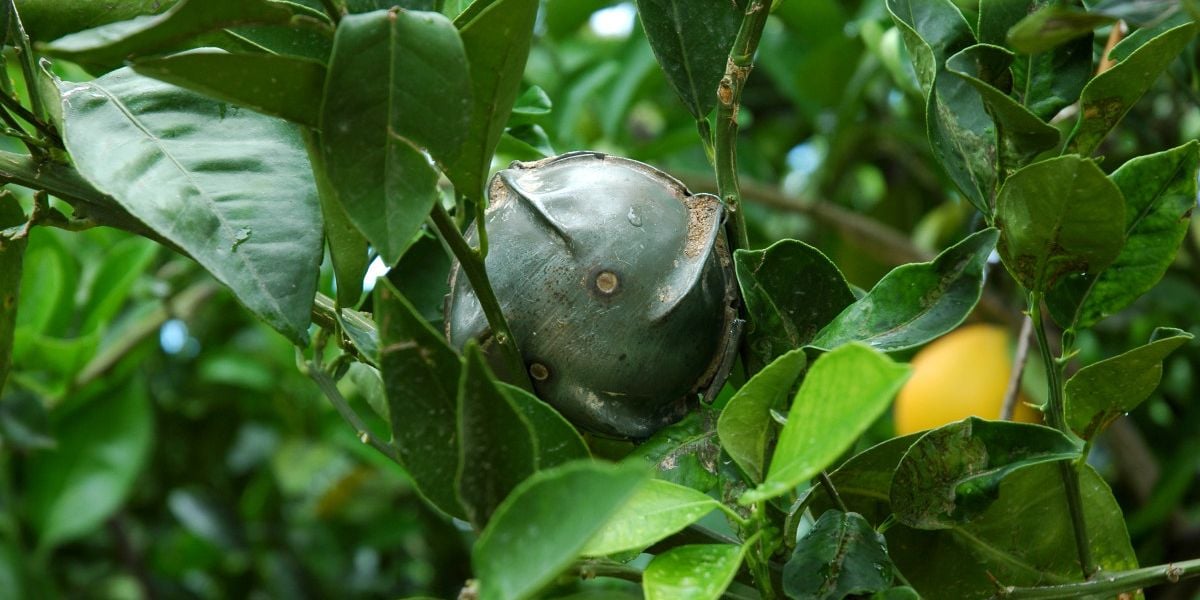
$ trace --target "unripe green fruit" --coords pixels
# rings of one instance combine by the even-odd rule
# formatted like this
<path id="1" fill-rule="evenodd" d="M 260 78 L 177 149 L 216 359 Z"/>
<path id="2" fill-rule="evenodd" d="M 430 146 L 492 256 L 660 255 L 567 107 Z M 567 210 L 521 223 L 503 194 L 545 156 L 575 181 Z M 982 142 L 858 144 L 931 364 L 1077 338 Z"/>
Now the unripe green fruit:
<path id="1" fill-rule="evenodd" d="M 679 181 L 643 163 L 593 152 L 575 152 L 532 163 L 517 163 L 496 175 L 490 183 L 486 223 L 489 245 L 485 268 L 539 395 L 582 429 L 609 436 L 643 438 L 684 416 L 698 393 L 711 384 L 726 352 L 736 293 L 722 226 L 723 206 L 714 195 L 689 193 Z M 455 264 L 446 309 L 447 337 L 460 349 L 471 339 L 480 340 L 487 351 L 491 335 L 481 308 L 468 282 Z M 477 235 L 473 227 L 467 236 L 473 243 Z"/>

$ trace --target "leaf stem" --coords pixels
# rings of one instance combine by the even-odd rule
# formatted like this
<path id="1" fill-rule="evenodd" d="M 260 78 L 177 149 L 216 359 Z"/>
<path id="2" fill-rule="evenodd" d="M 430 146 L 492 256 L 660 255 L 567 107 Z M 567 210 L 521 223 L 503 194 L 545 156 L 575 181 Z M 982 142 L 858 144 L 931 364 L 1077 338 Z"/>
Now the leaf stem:
<path id="1" fill-rule="evenodd" d="M 1042 307 L 1043 292 L 1033 292 L 1030 296 L 1029 313 L 1037 339 L 1047 375 L 1049 391 L 1049 399 L 1045 413 L 1049 425 L 1069 436 L 1071 433 L 1066 423 L 1063 396 L 1063 365 L 1051 351 L 1047 338 Z M 1097 571 L 1091 553 L 1078 478 L 1078 474 L 1070 461 L 1058 462 L 1072 524 L 1078 556 L 1085 580 Z"/>
<path id="2" fill-rule="evenodd" d="M 1051 599 L 1051 598 L 1108 596 L 1153 585 L 1172 583 L 1200 576 L 1200 558 L 1178 563 L 1161 565 L 1101 575 L 1088 581 L 1067 584 L 1033 587 L 1003 587 L 997 593 L 996 597 L 1015 600 Z"/>
<path id="3" fill-rule="evenodd" d="M 823 469 L 819 475 L 819 479 L 820 483 L 830 497 L 832 501 L 838 508 L 841 512 L 846 513 L 850 512 L 837 491 L 827 472 Z"/>
<path id="4" fill-rule="evenodd" d="M 1012 420 L 1014 415 L 1020 393 L 1023 374 L 1028 360 L 1029 350 L 1031 345 L 1032 327 L 1032 319 L 1027 315 L 1022 321 L 1016 352 L 1013 361 L 1012 371 L 1002 406 L 1000 418 L 1007 421 Z"/>
<path id="5" fill-rule="evenodd" d="M 718 102 L 715 129 L 715 169 L 719 194 L 730 216 L 726 226 L 731 252 L 737 249 L 748 248 L 748 237 L 739 185 L 736 155 L 736 144 L 738 128 L 737 120 L 744 85 L 753 67 L 753 58 L 769 13 L 769 5 L 762 0 L 749 0 L 741 24 L 729 54 L 726 70 L 717 90 Z"/>
<path id="6" fill-rule="evenodd" d="M 469 245 L 458 229 L 453 219 L 440 203 L 435 203 L 431 216 L 434 224 L 443 240 L 447 243 L 458 261 L 462 272 L 466 275 L 486 317 L 494 339 L 501 353 L 507 372 L 501 374 L 508 382 L 521 387 L 528 391 L 534 391 L 515 338 L 512 334 L 488 278 L 483 256 Z"/>
<path id="7" fill-rule="evenodd" d="M 34 56 L 31 44 L 15 5 L 15 0 L 7 0 L 11 19 L 10 24 L 15 42 L 14 50 L 18 53 L 23 77 L 25 81 L 27 92 L 35 119 L 32 123 L 45 122 L 45 109 L 41 95 L 41 91 L 37 84 Z"/>
<path id="8" fill-rule="evenodd" d="M 368 444 L 397 464 L 403 466 L 403 463 L 396 449 L 389 444 L 379 439 L 371 432 L 362 419 L 353 409 L 337 388 L 334 382 L 318 363 L 314 361 L 303 364 L 302 370 L 311 378 L 337 411 L 356 431 L 357 436 L 363 443 Z"/>

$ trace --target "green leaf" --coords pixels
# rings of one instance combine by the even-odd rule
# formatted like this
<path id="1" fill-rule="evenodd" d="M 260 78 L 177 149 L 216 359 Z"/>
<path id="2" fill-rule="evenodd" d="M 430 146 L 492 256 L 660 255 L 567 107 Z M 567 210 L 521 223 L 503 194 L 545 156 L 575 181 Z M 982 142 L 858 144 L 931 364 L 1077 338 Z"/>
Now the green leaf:
<path id="1" fill-rule="evenodd" d="M 1073 431 L 1086 440 L 1091 440 L 1118 418 L 1132 410 L 1152 394 L 1158 386 L 1163 371 L 1162 362 L 1169 354 L 1192 339 L 1193 335 L 1178 329 L 1162 328 L 1155 331 L 1150 343 L 1105 360 L 1090 365 L 1078 371 L 1065 385 L 1065 402 L 1067 423 Z"/>
<path id="2" fill-rule="evenodd" d="M 665 481 L 654 479 L 641 484 L 634 495 L 615 513 L 595 536 L 591 538 L 581 552 L 582 556 L 602 556 L 644 549 L 693 523 L 719 507 L 718 501 L 699 491 Z"/>
<path id="3" fill-rule="evenodd" d="M 576 459 L 589 458 L 590 453 L 586 444 L 575 428 L 551 406 L 524 389 L 501 382 L 496 382 L 501 392 L 507 397 L 509 401 L 527 420 L 534 435 L 537 449 L 536 464 L 539 470 L 550 468 Z"/>
<path id="4" fill-rule="evenodd" d="M 336 284 L 337 307 L 355 307 L 361 299 L 365 273 L 369 265 L 369 244 L 365 236 L 354 224 L 338 199 L 337 191 L 329 177 L 329 173 L 322 150 L 319 131 L 308 129 L 304 131 L 307 150 L 319 196 L 325 237 L 328 246 Z"/>
<path id="5" fill-rule="evenodd" d="M 1047 303 L 1056 321 L 1064 327 L 1086 328 L 1127 307 L 1159 281 L 1173 261 L 1186 234 L 1197 196 L 1197 172 L 1200 168 L 1200 143 L 1193 141 L 1174 149 L 1134 158 L 1109 176 L 1125 197 L 1125 245 L 1113 263 L 1104 271 L 1072 275 L 1047 296 Z"/>
<path id="6" fill-rule="evenodd" d="M 745 553 L 745 547 L 721 544 L 691 545 L 675 547 L 655 557 L 643 572 L 643 590 L 646 600 L 716 600 L 720 598 L 737 573 Z"/>
<path id="7" fill-rule="evenodd" d="M 469 342 L 465 350 L 465 367 L 460 378 L 458 397 L 458 438 L 460 442 L 460 457 L 456 481 L 459 497 L 471 522 L 478 528 L 483 527 L 503 500 L 522 482 L 537 470 L 538 449 L 534 432 L 528 419 L 499 388 L 477 344 Z"/>
<path id="8" fill-rule="evenodd" d="M 784 353 L 809 343 L 824 326 L 854 301 L 854 296 L 838 268 L 819 250 L 797 240 L 782 240 L 765 249 L 753 251 L 740 249 L 734 253 L 735 269 L 751 328 L 746 334 L 750 349 L 759 364 L 756 369 L 771 362 Z"/>
<path id="9" fill-rule="evenodd" d="M 869 522 L 857 513 L 845 513 L 835 510 L 828 510 L 821 515 L 806 534 L 797 542 L 795 550 L 783 569 L 783 588 L 789 598 L 809 598 L 815 600 L 841 600 L 848 596 L 858 596 L 887 590 L 893 581 L 893 571 L 884 536 L 876 532 Z"/>
<path id="10" fill-rule="evenodd" d="M 1110 181 L 1093 161 L 1075 156 L 1061 156 L 1030 165 L 1012 174 L 999 191 L 996 223 L 1001 229 L 998 251 L 1008 271 L 1027 289 L 1037 292 L 1049 291 L 1064 275 L 1072 273 L 1099 272 L 1113 262 L 1123 245 L 1124 202 L 1120 189 Z"/>
<path id="11" fill-rule="evenodd" d="M 276 55 L 313 60 L 326 64 L 331 53 L 335 29 L 322 10 L 317 18 L 307 14 L 297 5 L 293 3 L 297 10 L 291 21 L 285 25 L 251 25 L 228 28 L 208 36 L 204 36 L 197 42 L 205 42 L 234 51 Z"/>
<path id="12" fill-rule="evenodd" d="M 325 64 L 310 59 L 268 54 L 233 54 L 214 48 L 204 48 L 162 57 L 141 60 L 133 63 L 132 68 L 138 73 L 189 89 L 213 98 L 235 104 L 311 127 L 317 126 L 325 72 Z"/>
<path id="13" fill-rule="evenodd" d="M 389 265 L 394 265 L 420 229 L 438 196 L 437 174 L 421 151 L 425 148 L 436 161 L 444 165 L 454 161 L 463 146 L 471 95 L 466 56 L 459 35 L 449 20 L 437 13 L 410 11 L 381 11 L 344 17 L 337 29 L 320 116 L 321 142 L 327 173 L 339 204 Z"/>
<path id="14" fill-rule="evenodd" d="M 1093 30 L 1113 22 L 1113 18 L 1106 15 L 1089 12 L 1083 9 L 1069 6 L 1047 6 L 1027 16 L 1010 29 L 1007 38 L 1010 45 L 1015 49 L 1025 54 L 1036 54 L 1050 50 L 1082 36 L 1090 36 Z"/>
<path id="15" fill-rule="evenodd" d="M 448 280 L 451 267 L 451 258 L 435 235 L 427 231 L 408 249 L 400 262 L 388 272 L 388 278 L 412 303 L 426 320 L 439 323 L 443 318 L 444 298 L 449 292 Z"/>
<path id="16" fill-rule="evenodd" d="M 907 264 L 894 269 L 878 282 L 864 297 L 848 307 L 820 332 L 812 342 L 815 347 L 829 349 L 854 341 L 860 341 L 882 351 L 889 352 L 913 348 L 945 334 L 961 324 L 977 303 L 982 293 L 987 258 L 995 246 L 999 232 L 990 228 L 974 234 L 942 252 L 932 262 Z"/>
<path id="17" fill-rule="evenodd" d="M 265 0 L 183 0 L 161 15 L 137 17 L 131 20 L 116 22 L 66 36 L 41 47 L 46 54 L 67 59 L 81 64 L 108 67 L 119 65 L 131 56 L 152 54 L 172 49 L 199 35 L 229 27 L 254 24 L 286 24 L 293 16 L 287 4 Z"/>
<path id="18" fill-rule="evenodd" d="M 623 462 L 652 466 L 657 478 L 705 492 L 712 490 L 719 484 L 717 464 L 721 451 L 713 421 L 713 411 L 702 408 L 690 413 L 678 422 L 660 430 L 627 455 Z"/>
<path id="19" fill-rule="evenodd" d="M 649 43 L 668 81 L 695 119 L 704 118 L 716 104 L 718 84 L 725 72 L 729 55 L 742 20 L 744 2 L 729 0 L 638 0 L 636 6 Z"/>
<path id="20" fill-rule="evenodd" d="M 755 375 L 738 390 L 725 406 L 718 420 L 717 429 L 722 447 L 755 484 L 761 482 L 765 471 L 768 447 L 773 438 L 774 428 L 770 412 L 774 409 L 782 409 L 791 395 L 794 386 L 807 365 L 807 358 L 803 349 L 797 349 L 784 354 Z"/>
<path id="21" fill-rule="evenodd" d="M 469 109 L 469 132 L 458 160 L 442 166 L 458 192 L 476 200 L 481 198 L 493 155 L 518 94 L 532 39 L 533 29 L 539 3 L 535 0 L 478 0 L 456 19 L 455 24 L 459 29 L 470 67 L 472 102 Z"/>
<path id="22" fill-rule="evenodd" d="M 129 237 L 114 244 L 106 250 L 104 259 L 91 279 L 91 283 L 87 290 L 86 303 L 82 310 L 83 323 L 79 331 L 89 333 L 110 325 L 129 299 L 128 295 L 138 278 L 142 276 L 157 255 L 160 246 L 146 239 L 137 237 Z"/>
<path id="23" fill-rule="evenodd" d="M 998 496 L 1001 481 L 1011 472 L 1036 464 L 1078 458 L 1080 451 L 1074 441 L 1056 430 L 1038 425 L 1001 421 L 987 421 L 973 416 L 925 433 L 907 450 L 895 470 L 890 490 L 891 508 L 900 522 L 917 529 L 946 529 L 971 520 L 983 513 Z"/>
<path id="24" fill-rule="evenodd" d="M 929 95 L 933 89 L 935 80 L 945 61 L 956 52 L 974 43 L 974 36 L 960 11 L 949 0 L 887 0 L 887 8 L 901 33 L 908 48 L 918 81 L 925 95 Z"/>
<path id="25" fill-rule="evenodd" d="M 980 95 L 995 124 L 1004 166 L 1010 170 L 1026 165 L 1041 152 L 1059 145 L 1060 132 L 1045 122 L 1009 96 L 1006 91 L 1012 84 L 1010 67 L 1014 58 L 1012 54 L 1000 47 L 983 44 L 979 44 L 963 50 L 951 57 L 946 64 L 947 70 L 970 84 Z"/>
<path id="26" fill-rule="evenodd" d="M 1158 77 L 1179 55 L 1196 34 L 1196 24 L 1188 23 L 1169 30 L 1148 41 L 1127 57 L 1106 71 L 1098 75 L 1087 84 L 1080 97 L 1081 108 L 1074 134 L 1068 146 L 1068 151 L 1084 155 L 1093 153 L 1112 128 L 1123 119 L 1125 115 L 1150 87 Z"/>
<path id="27" fill-rule="evenodd" d="M 153 417 L 149 400 L 143 386 L 136 381 L 94 398 L 54 426 L 53 433 L 58 442 L 57 449 L 36 453 L 25 466 L 38 476 L 27 480 L 23 498 L 25 511 L 30 523 L 38 533 L 38 546 L 48 548 L 83 535 L 99 526 L 124 503 L 149 456 L 152 445 Z"/>
<path id="28" fill-rule="evenodd" d="M 748 504 L 785 494 L 824 469 L 851 446 L 855 441 L 888 407 L 892 399 L 909 376 L 910 370 L 907 365 L 895 363 L 886 356 L 862 344 L 850 343 L 828 352 L 816 360 L 804 380 L 793 402 L 773 455 L 766 479 L 761 485 L 743 495 L 739 502 Z"/>
<path id="29" fill-rule="evenodd" d="M 88 83 L 60 82 L 65 123 L 64 140 L 78 171 L 97 189 L 113 197 L 129 213 L 187 253 L 233 291 L 245 306 L 295 343 L 305 345 L 321 253 L 321 221 L 316 190 L 300 134 L 291 123 L 230 107 L 174 86 L 143 77 L 125 67 Z"/>
<path id="30" fill-rule="evenodd" d="M 57 444 L 49 428 L 49 422 L 45 406 L 39 396 L 24 390 L 16 390 L 0 396 L 0 442 L 9 448 L 24 452 L 54 448 Z"/>
<path id="31" fill-rule="evenodd" d="M 19 293 L 21 288 L 23 260 L 27 239 L 7 240 L 0 238 L 0 393 L 3 392 L 12 361 L 14 338 L 17 321 Z M 4 190 L 0 192 L 0 230 L 20 225 L 26 221 L 24 213 L 11 191 Z"/>
<path id="32" fill-rule="evenodd" d="M 28 35 L 35 41 L 53 40 L 67 34 L 106 24 L 130 19 L 140 16 L 163 12 L 174 4 L 174 0 L 124 0 L 120 2 L 92 2 L 88 0 L 16 0 L 16 7 L 19 12 Z"/>
<path id="33" fill-rule="evenodd" d="M 899 522 L 885 533 L 891 558 L 899 570 L 922 597 L 931 600 L 983 600 L 995 597 L 993 577 L 1006 585 L 1031 586 L 1073 582 L 1081 579 L 1071 522 L 1063 492 L 1059 464 L 1041 464 L 1013 472 L 1000 483 L 999 499 L 973 521 L 944 530 L 930 531 L 912 529 Z M 890 515 L 888 497 L 893 470 L 918 434 L 887 441 L 853 457 L 830 475 L 848 509 L 863 514 L 874 523 Z M 1103 571 L 1112 572 L 1138 567 L 1120 508 L 1104 480 L 1088 465 L 1078 471 L 1093 557 Z M 817 493 L 812 509 L 817 512 L 833 507 L 823 494 Z"/>
<path id="34" fill-rule="evenodd" d="M 374 293 L 374 303 L 380 339 L 379 365 L 389 406 L 393 440 L 408 472 L 423 496 L 445 513 L 460 518 L 466 516 L 457 498 L 455 480 L 459 462 L 459 441 L 457 429 L 457 398 L 461 367 L 460 360 L 441 335 L 424 322 L 411 305 L 386 279 L 380 279 Z"/>
<path id="35" fill-rule="evenodd" d="M 643 468 L 609 465 L 587 461 L 579 461 L 538 473 L 521 484 L 497 509 L 491 521 L 481 534 L 472 552 L 472 563 L 480 583 L 480 599 L 487 600 L 527 598 L 533 596 L 573 562 L 588 542 L 629 500 L 646 480 Z"/>

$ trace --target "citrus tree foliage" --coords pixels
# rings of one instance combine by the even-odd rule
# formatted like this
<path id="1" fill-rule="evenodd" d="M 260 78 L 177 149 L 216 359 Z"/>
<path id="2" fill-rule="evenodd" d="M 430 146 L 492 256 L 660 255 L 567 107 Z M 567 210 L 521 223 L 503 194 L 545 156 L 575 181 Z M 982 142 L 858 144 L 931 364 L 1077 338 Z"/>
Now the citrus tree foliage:
<path id="1" fill-rule="evenodd" d="M 227 0 L 128 1 L 4 0 L 0 115 L 0 591 L 2 596 L 391 597 L 879 598 L 1108 597 L 1185 581 L 1200 573 L 1196 505 L 1197 351 L 1191 347 L 1200 299 L 1200 236 L 1189 229 L 1200 167 L 1196 1 L 1012 0 Z M 485 272 L 487 180 L 503 164 L 592 148 L 650 163 L 721 199 L 738 315 L 717 384 L 683 419 L 644 440 L 609 439 L 581 431 L 536 394 Z M 910 374 L 911 353 L 972 319 L 1017 326 L 1028 317 L 1029 367 L 1010 395 L 1037 399 L 1044 425 L 970 419 L 894 438 L 888 408 Z M 456 350 L 443 331 L 443 300 L 451 267 L 477 291 L 489 334 Z"/>

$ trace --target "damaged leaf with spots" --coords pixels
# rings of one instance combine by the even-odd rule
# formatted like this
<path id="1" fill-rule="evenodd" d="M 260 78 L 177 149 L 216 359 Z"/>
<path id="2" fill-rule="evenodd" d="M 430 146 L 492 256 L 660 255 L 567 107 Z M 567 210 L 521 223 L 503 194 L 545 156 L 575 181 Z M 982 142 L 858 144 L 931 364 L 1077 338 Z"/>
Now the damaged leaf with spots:
<path id="1" fill-rule="evenodd" d="M 713 423 L 716 415 L 706 408 L 690 414 L 679 422 L 661 430 L 639 446 L 626 458 L 625 462 L 653 465 L 657 478 L 705 492 L 715 489 L 719 483 L 718 461 L 721 451 Z"/>
<path id="2" fill-rule="evenodd" d="M 783 569 L 783 587 L 789 598 L 803 598 L 815 600 L 841 600 L 848 596 L 857 597 L 890 589 L 894 575 L 884 536 L 876 531 L 863 516 L 852 512 L 848 513 L 830 509 L 822 514 L 798 543 L 795 550 Z"/>
<path id="3" fill-rule="evenodd" d="M 921 436 L 905 453 L 894 471 L 889 494 L 892 511 L 900 522 L 914 528 L 927 530 L 948 529 L 982 515 L 998 497 L 1001 481 L 1011 472 L 1037 464 L 1078 458 L 1081 450 L 1074 441 L 1059 431 L 1044 426 L 1002 421 L 990 421 L 972 417 L 931 431 Z"/>

